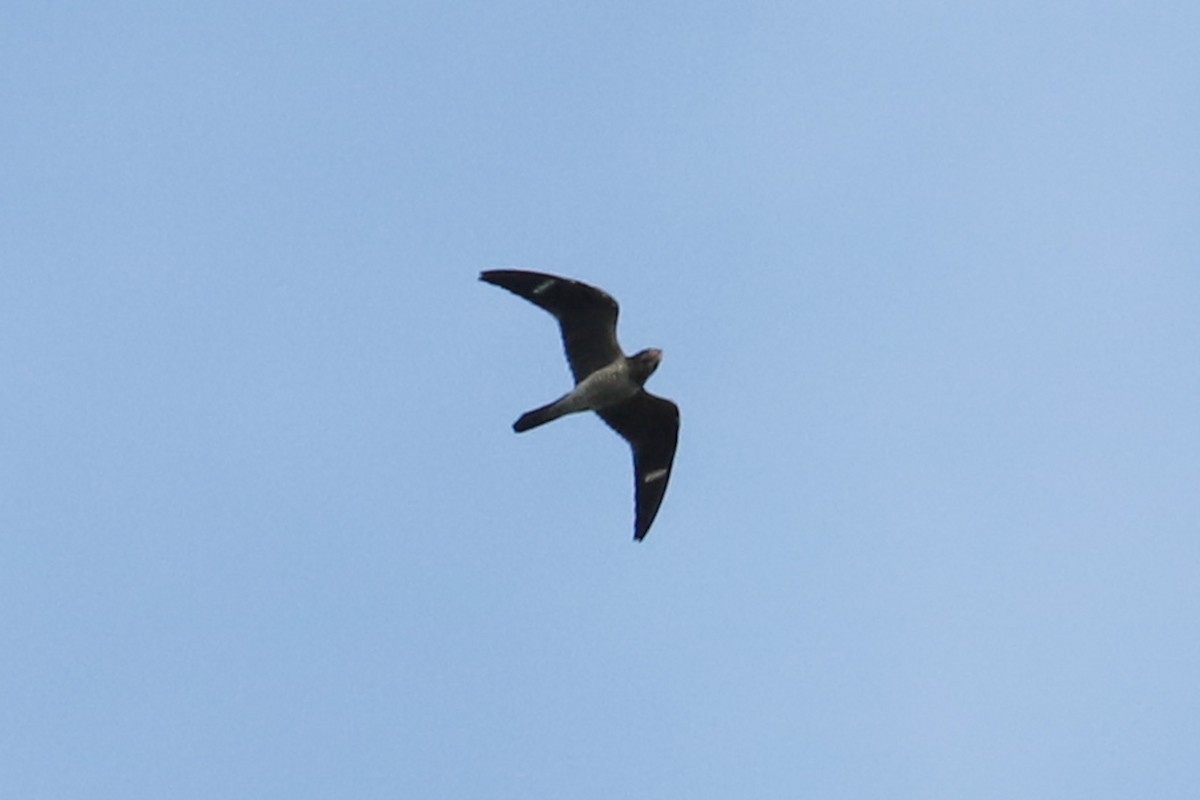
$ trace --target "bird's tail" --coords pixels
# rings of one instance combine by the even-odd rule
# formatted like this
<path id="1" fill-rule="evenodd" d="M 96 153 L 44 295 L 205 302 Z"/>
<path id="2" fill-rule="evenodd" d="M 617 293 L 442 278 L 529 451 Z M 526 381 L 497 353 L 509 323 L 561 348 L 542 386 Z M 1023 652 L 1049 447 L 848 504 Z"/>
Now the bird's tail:
<path id="1" fill-rule="evenodd" d="M 561 399 L 523 414 L 513 425 L 514 432 L 523 432 L 547 423 L 564 415 L 568 412 L 559 404 Z"/>

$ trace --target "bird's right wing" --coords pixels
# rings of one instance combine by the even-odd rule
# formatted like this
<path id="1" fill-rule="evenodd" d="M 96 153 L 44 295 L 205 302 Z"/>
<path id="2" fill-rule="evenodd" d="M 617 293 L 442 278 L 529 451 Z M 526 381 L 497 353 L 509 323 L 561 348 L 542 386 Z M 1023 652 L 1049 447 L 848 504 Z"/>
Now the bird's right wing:
<path id="1" fill-rule="evenodd" d="M 615 300 L 602 290 L 581 282 L 542 273 L 514 270 L 494 270 L 481 273 L 480 279 L 519 295 L 553 314 L 559 320 L 566 355 L 576 382 L 580 382 L 593 372 L 613 362 L 622 355 L 616 336 L 618 306 Z"/>
<path id="2" fill-rule="evenodd" d="M 636 517 L 634 538 L 639 541 L 646 535 L 658 511 L 666 491 L 676 449 L 679 426 L 679 409 L 673 402 L 643 391 L 618 404 L 597 411 L 604 421 L 631 444 L 634 459 Z"/>

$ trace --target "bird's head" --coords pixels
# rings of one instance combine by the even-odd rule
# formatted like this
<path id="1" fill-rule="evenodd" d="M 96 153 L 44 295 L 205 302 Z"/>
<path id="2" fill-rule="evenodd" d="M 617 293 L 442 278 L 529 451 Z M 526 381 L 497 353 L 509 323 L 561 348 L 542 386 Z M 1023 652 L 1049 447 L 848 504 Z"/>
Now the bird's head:
<path id="1" fill-rule="evenodd" d="M 661 350 L 656 348 L 648 348 L 637 353 L 630 359 L 632 374 L 639 384 L 644 383 L 660 364 L 663 355 Z"/>

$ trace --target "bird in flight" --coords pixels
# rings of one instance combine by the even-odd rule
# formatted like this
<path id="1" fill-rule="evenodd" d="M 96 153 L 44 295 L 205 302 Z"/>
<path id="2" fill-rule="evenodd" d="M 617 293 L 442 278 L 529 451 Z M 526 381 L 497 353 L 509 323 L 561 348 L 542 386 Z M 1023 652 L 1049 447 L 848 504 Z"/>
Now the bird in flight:
<path id="1" fill-rule="evenodd" d="M 651 348 L 626 357 L 616 339 L 618 304 L 609 294 L 585 283 L 542 273 L 517 270 L 493 270 L 480 273 L 480 280 L 503 288 L 549 311 L 559 322 L 566 356 L 575 380 L 575 388 L 556 400 L 522 415 L 512 427 L 521 433 L 568 414 L 593 410 L 632 447 L 635 477 L 635 515 L 634 540 L 644 539 L 659 509 L 667 487 L 676 448 L 679 425 L 679 409 L 673 402 L 646 392 L 642 386 L 660 364 L 663 351 Z"/>

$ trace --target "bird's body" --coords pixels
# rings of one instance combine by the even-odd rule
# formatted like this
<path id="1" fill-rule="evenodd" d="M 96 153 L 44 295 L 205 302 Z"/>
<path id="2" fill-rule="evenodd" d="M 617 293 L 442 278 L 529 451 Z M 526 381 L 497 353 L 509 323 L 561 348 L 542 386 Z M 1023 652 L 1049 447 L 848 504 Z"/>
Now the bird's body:
<path id="1" fill-rule="evenodd" d="M 525 414 L 513 425 L 516 432 L 522 432 L 568 414 L 589 411 L 598 412 L 617 405 L 633 397 L 642 387 L 628 359 L 622 358 L 591 373 L 577 383 L 574 389 L 552 403 Z"/>
<path id="2" fill-rule="evenodd" d="M 628 357 L 621 351 L 616 338 L 617 303 L 606 292 L 583 283 L 542 273 L 513 270 L 497 270 L 481 273 L 481 280 L 506 289 L 544 308 L 559 320 L 567 357 L 576 381 L 575 388 L 553 402 L 522 415 L 512 427 L 520 433 L 569 414 L 592 410 L 631 444 L 634 459 L 636 507 L 635 540 L 644 538 L 664 496 L 676 447 L 679 422 L 678 408 L 669 400 L 647 393 L 642 386 L 661 362 L 662 351 L 651 348 Z"/>

